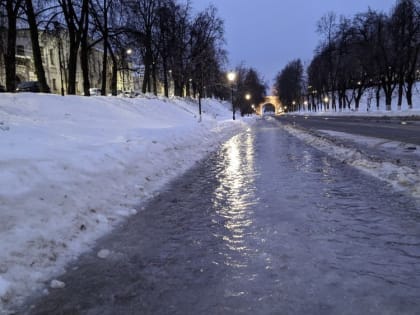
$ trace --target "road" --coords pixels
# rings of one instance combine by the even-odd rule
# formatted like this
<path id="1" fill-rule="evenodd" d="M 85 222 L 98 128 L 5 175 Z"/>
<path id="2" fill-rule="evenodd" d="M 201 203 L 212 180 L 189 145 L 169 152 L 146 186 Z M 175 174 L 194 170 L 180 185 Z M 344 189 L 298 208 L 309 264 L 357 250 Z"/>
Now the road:
<path id="1" fill-rule="evenodd" d="M 420 117 L 406 117 L 402 118 L 398 117 L 361 117 L 349 116 L 345 117 L 329 116 L 322 117 L 314 116 L 288 115 L 286 116 L 280 116 L 276 118 L 285 123 L 295 124 L 310 129 L 327 130 L 331 130 L 356 134 L 373 137 L 383 138 L 395 141 L 410 143 L 420 145 Z"/>
<path id="2" fill-rule="evenodd" d="M 256 126 L 226 142 L 222 147 L 168 186 L 125 224 L 97 243 L 97 247 L 70 266 L 67 273 L 58 278 L 67 285 L 62 289 L 51 289 L 49 295 L 31 299 L 19 314 L 110 314 L 323 314 L 418 314 L 420 307 L 420 224 L 419 201 L 395 191 L 392 187 L 325 155 L 282 130 L 278 122 L 261 120 Z M 110 250 L 109 256 L 100 259 L 96 254 L 102 249 Z"/>

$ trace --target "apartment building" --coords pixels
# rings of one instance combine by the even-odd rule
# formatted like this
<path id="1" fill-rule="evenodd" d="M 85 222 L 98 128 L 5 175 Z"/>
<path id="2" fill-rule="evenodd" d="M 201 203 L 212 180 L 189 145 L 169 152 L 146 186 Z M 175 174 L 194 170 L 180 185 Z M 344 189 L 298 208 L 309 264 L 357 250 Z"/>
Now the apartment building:
<path id="1" fill-rule="evenodd" d="M 40 42 L 42 59 L 47 81 L 52 93 L 61 93 L 61 89 L 67 90 L 67 73 L 68 47 L 68 42 L 65 34 L 58 34 L 42 32 L 39 37 Z M 25 29 L 18 30 L 16 44 L 16 76 L 17 82 L 32 81 L 37 80 L 33 59 L 31 40 L 29 30 Z M 103 51 L 99 48 L 95 46 L 89 51 L 89 74 L 90 84 L 92 88 L 101 88 L 102 76 L 102 67 Z M 117 89 L 123 91 L 134 91 L 138 89 L 142 79 L 139 74 L 129 70 L 131 67 L 123 67 L 118 71 L 117 82 Z M 76 79 L 76 94 L 83 94 L 83 80 L 79 57 L 78 61 Z M 4 60 L 1 55 L 0 60 L 0 84 L 5 84 L 5 73 Z M 112 69 L 109 61 L 107 72 L 108 83 L 107 81 L 108 94 L 110 92 Z"/>

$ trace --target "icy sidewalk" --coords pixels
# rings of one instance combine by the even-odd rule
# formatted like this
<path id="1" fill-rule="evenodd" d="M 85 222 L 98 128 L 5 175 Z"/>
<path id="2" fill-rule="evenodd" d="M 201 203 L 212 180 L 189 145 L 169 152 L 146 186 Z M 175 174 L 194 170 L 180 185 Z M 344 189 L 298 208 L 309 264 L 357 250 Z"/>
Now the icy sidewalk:
<path id="1" fill-rule="evenodd" d="M 339 160 L 390 184 L 397 190 L 407 192 L 420 201 L 420 171 L 418 167 L 420 159 L 420 150 L 415 145 L 383 139 L 362 136 L 339 132 L 323 130 L 319 130 L 316 132 L 289 126 L 283 126 L 284 129 L 308 144 Z"/>

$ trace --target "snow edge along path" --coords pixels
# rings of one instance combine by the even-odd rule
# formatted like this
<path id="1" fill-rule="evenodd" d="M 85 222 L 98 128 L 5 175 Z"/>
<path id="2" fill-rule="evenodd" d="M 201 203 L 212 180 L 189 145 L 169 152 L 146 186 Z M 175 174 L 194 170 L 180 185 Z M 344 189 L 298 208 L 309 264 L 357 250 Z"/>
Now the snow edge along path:
<path id="1" fill-rule="evenodd" d="M 325 153 L 330 156 L 362 171 L 368 174 L 392 185 L 396 190 L 407 192 L 415 198 L 420 200 L 420 171 L 406 166 L 402 166 L 386 161 L 377 161 L 370 158 L 355 148 L 347 147 L 343 145 L 337 145 L 330 140 L 321 136 L 317 136 L 297 128 L 283 125 L 282 128 L 292 135 L 309 145 Z"/>

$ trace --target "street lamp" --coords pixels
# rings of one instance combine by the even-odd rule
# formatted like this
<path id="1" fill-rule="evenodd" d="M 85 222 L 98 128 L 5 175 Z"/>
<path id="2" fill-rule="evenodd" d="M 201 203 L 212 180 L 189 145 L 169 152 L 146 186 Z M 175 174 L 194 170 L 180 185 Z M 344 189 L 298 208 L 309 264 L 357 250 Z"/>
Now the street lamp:
<path id="1" fill-rule="evenodd" d="M 248 105 L 251 105 L 249 101 L 250 101 L 252 96 L 250 95 L 252 94 L 249 93 L 245 94 L 245 98 L 247 102 L 248 100 Z M 247 109 L 247 113 L 248 111 L 250 109 Z M 254 112 L 254 107 L 253 110 Z"/>
<path id="2" fill-rule="evenodd" d="M 229 81 L 231 85 L 231 100 L 232 104 L 233 120 L 235 120 L 235 109 L 234 105 L 233 96 L 234 91 L 233 88 L 234 82 L 236 78 L 236 73 L 232 71 L 227 73 L 227 78 Z"/>
<path id="3" fill-rule="evenodd" d="M 327 107 L 329 107 L 328 104 L 329 104 L 329 100 L 328 96 L 325 96 L 324 99 L 325 106 L 324 110 L 330 109 Z"/>

